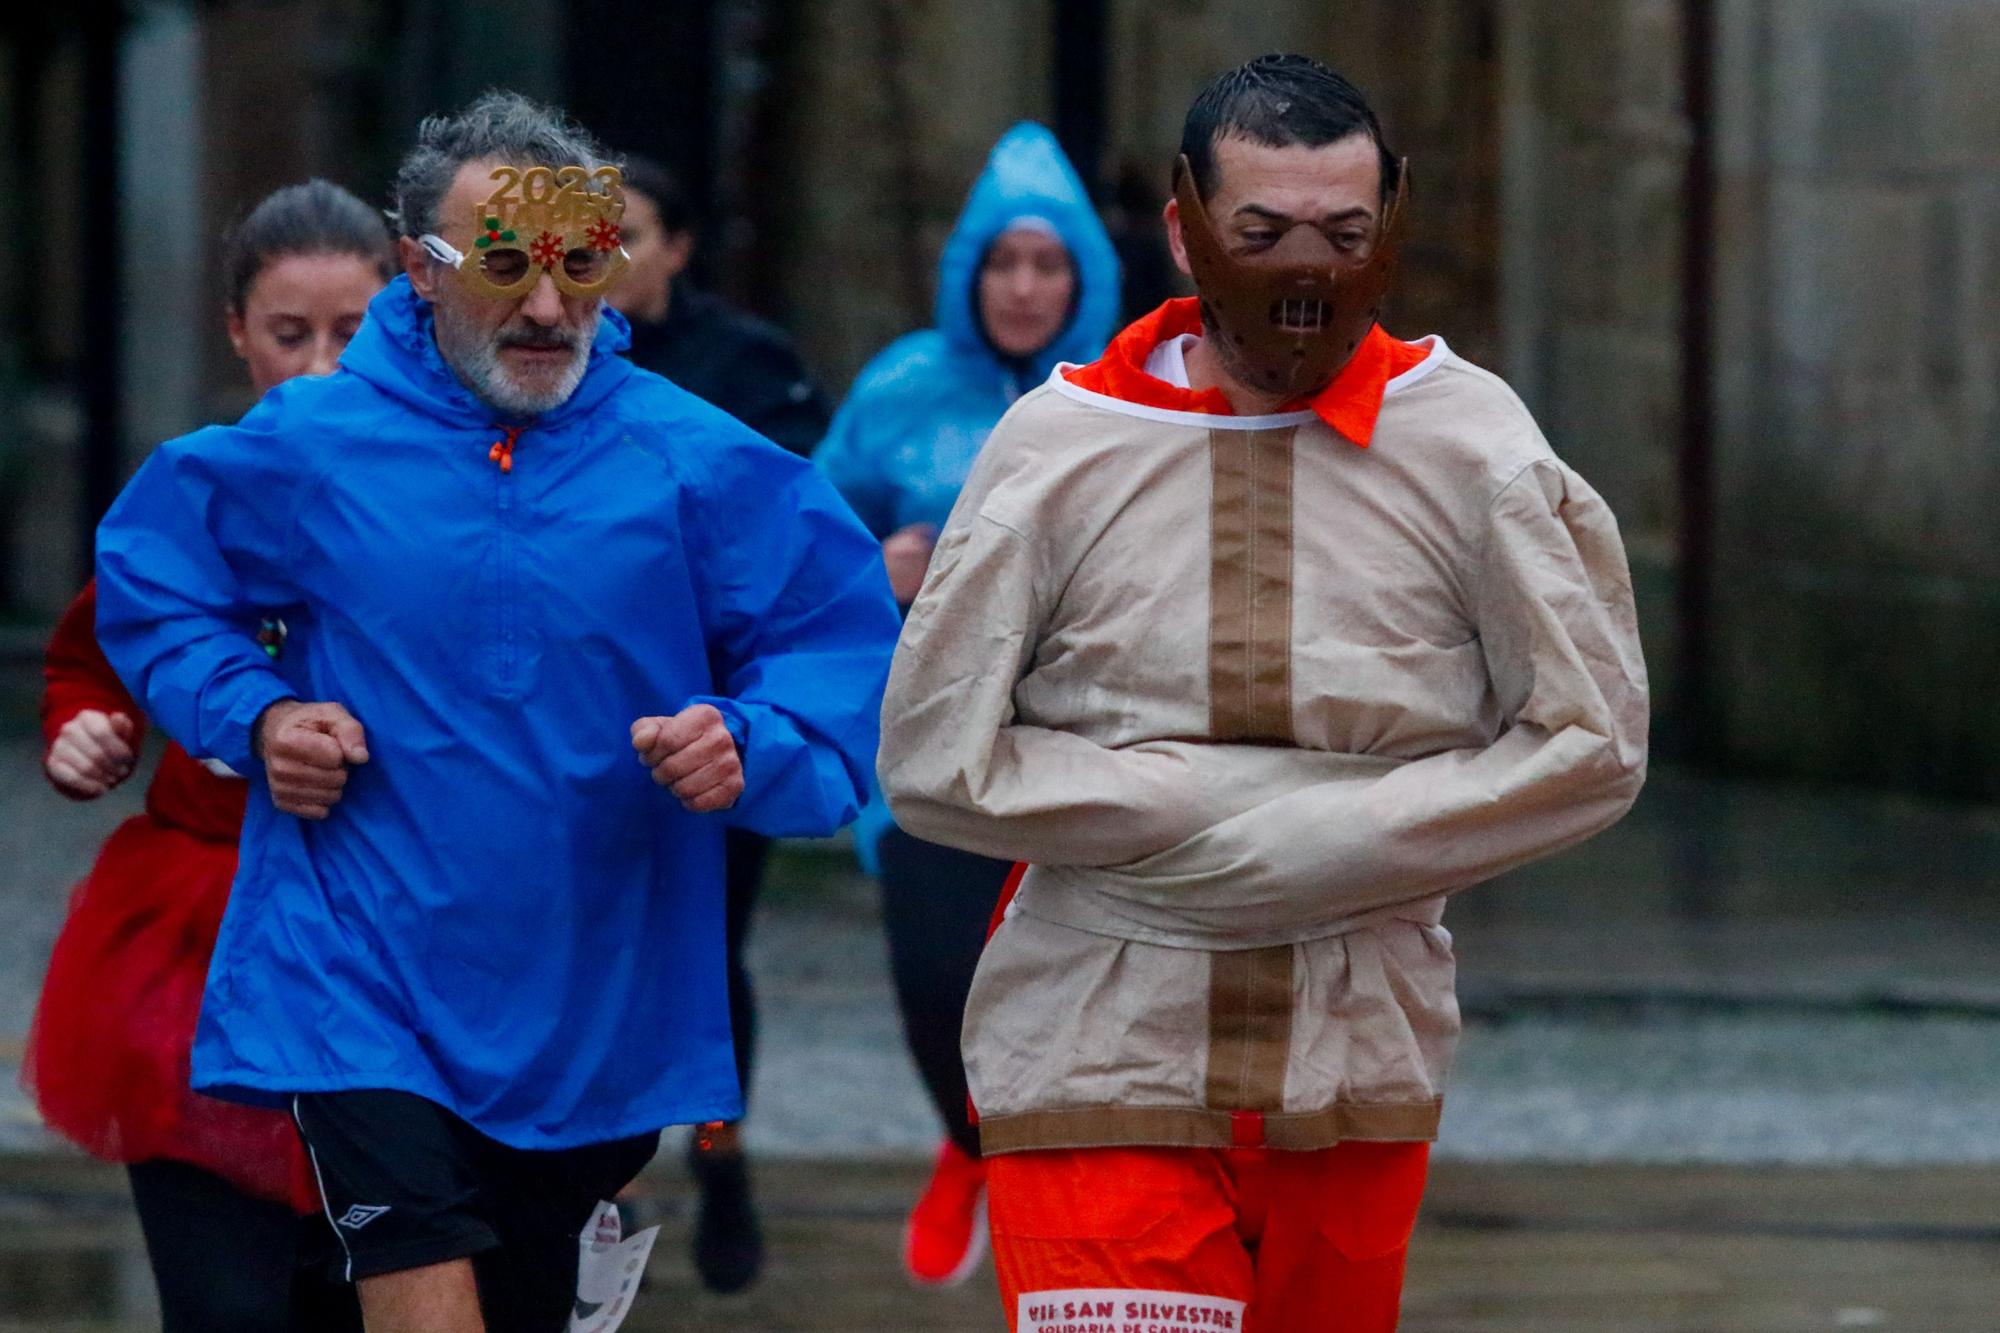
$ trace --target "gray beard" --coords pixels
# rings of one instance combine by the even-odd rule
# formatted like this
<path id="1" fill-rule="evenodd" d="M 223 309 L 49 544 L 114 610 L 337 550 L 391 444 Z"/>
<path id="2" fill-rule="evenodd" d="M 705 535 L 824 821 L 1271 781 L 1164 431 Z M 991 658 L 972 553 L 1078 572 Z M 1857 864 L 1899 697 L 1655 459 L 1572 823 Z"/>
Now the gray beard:
<path id="1" fill-rule="evenodd" d="M 512 417 L 534 417 L 560 406 L 574 394 L 585 374 L 594 341 L 595 324 L 588 325 L 578 337 L 571 360 L 553 386 L 543 391 L 530 391 L 514 383 L 500 359 L 500 339 L 461 328 L 452 312 L 444 306 L 433 306 L 437 345 L 444 359 L 467 389 L 501 414 Z"/>

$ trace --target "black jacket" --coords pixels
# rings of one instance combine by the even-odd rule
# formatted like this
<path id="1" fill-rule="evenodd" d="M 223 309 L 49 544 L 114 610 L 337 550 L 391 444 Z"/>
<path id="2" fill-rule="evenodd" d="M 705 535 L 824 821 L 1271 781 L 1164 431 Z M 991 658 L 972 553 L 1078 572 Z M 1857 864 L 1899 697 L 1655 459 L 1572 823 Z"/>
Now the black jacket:
<path id="1" fill-rule="evenodd" d="M 808 456 L 827 430 L 831 411 L 789 336 L 771 324 L 737 310 L 719 298 L 686 282 L 675 282 L 666 319 L 652 324 L 633 320 L 630 357 L 635 364 L 662 375 L 796 454 Z"/>

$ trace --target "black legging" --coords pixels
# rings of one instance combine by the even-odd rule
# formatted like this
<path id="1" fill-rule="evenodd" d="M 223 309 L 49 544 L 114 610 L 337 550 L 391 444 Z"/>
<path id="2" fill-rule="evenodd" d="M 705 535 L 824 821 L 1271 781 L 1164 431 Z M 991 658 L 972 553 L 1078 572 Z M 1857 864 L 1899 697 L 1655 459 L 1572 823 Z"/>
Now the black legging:
<path id="1" fill-rule="evenodd" d="M 194 1166 L 170 1160 L 151 1160 L 128 1167 L 132 1193 L 160 1296 L 163 1333 L 361 1333 L 362 1321 L 354 1287 L 334 1281 L 320 1265 L 303 1262 L 335 1242 L 321 1216 L 300 1217 L 287 1206 L 249 1196 L 218 1176 Z"/>
<path id="2" fill-rule="evenodd" d="M 1012 864 L 922 841 L 892 827 L 879 844 L 883 907 L 891 963 L 906 1039 L 920 1074 L 952 1140 L 970 1156 L 980 1156 L 977 1131 L 968 1121 L 966 1077 L 959 1047 L 965 1004 L 993 911 Z"/>
<path id="3" fill-rule="evenodd" d="M 728 993 L 735 1058 L 745 1102 L 751 1087 L 757 1032 L 757 1018 L 754 989 L 743 957 L 771 843 L 771 839 L 739 829 L 725 831 L 726 948 Z"/>

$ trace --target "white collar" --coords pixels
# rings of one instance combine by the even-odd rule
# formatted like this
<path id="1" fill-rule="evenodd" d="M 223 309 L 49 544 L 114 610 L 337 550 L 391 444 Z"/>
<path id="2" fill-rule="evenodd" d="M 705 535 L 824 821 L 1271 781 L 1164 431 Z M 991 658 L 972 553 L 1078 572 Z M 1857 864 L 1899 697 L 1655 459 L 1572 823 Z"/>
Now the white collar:
<path id="1" fill-rule="evenodd" d="M 1144 369 L 1145 373 L 1178 389 L 1192 389 L 1186 362 L 1187 353 L 1200 341 L 1196 335 L 1184 334 L 1158 344 L 1149 354 Z"/>

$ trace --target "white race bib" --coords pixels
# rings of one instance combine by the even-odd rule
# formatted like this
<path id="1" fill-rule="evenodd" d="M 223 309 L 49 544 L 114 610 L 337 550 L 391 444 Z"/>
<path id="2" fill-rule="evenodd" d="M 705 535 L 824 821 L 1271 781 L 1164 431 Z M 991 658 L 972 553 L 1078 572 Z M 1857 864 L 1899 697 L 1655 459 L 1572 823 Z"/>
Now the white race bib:
<path id="1" fill-rule="evenodd" d="M 1244 1302 L 1197 1294 L 1127 1289 L 1071 1289 L 1020 1294 L 1017 1309 L 1017 1333 L 1241 1333 L 1246 1306 Z"/>

